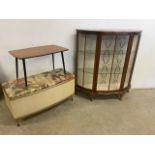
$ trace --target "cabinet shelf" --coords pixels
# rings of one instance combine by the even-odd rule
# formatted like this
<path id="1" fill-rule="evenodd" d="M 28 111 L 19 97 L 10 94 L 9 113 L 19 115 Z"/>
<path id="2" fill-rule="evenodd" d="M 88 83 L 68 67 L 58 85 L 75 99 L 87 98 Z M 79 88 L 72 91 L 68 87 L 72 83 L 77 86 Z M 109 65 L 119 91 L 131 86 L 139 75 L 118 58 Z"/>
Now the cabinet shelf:
<path id="1" fill-rule="evenodd" d="M 98 74 L 122 74 L 123 71 L 122 70 L 119 72 L 105 72 L 99 71 Z M 94 74 L 92 69 L 86 69 L 85 68 L 84 73 L 93 74 Z M 83 72 L 83 69 L 78 69 L 78 72 Z"/>
<path id="2" fill-rule="evenodd" d="M 101 55 L 105 55 L 106 56 L 106 55 L 113 55 L 113 53 L 114 51 L 113 50 L 101 50 L 101 52 L 100 53 Z M 126 50 L 117 50 L 115 51 L 115 55 L 122 55 L 123 54 L 123 55 L 126 55 Z M 82 54 L 86 53 L 86 54 L 91 54 L 94 55 L 95 53 L 94 51 L 91 51 L 89 50 L 89 51 L 87 51 L 86 52 L 81 50 L 81 51 L 78 52 Z M 90 52 L 89 51 L 90 51 Z"/>

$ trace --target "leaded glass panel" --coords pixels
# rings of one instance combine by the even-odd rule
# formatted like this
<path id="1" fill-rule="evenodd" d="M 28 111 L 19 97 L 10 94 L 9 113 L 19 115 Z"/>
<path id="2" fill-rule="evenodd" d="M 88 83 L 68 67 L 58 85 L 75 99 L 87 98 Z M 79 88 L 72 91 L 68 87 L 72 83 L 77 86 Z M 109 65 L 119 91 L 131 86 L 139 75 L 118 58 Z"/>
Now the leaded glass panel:
<path id="1" fill-rule="evenodd" d="M 118 90 L 120 87 L 121 81 L 123 70 L 125 60 L 128 44 L 129 39 L 129 35 L 118 35 L 116 38 L 115 48 L 113 60 L 112 64 L 111 75 L 109 85 L 109 90 Z"/>
<path id="2" fill-rule="evenodd" d="M 104 91 L 108 90 L 110 76 L 111 70 L 111 66 L 112 62 L 113 54 L 115 43 L 115 35 L 104 35 L 102 36 L 101 49 L 100 53 L 99 68 L 98 75 L 97 90 L 101 90 L 101 91 L 103 90 Z"/>

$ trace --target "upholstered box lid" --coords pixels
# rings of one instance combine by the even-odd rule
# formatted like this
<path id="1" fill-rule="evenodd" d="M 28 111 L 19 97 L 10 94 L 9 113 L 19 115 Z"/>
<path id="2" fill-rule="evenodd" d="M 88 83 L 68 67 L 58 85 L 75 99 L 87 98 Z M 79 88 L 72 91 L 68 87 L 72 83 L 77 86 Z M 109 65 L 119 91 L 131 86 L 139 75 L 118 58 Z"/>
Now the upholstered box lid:
<path id="1" fill-rule="evenodd" d="M 55 69 L 54 71 L 50 71 L 27 77 L 28 85 L 27 89 L 25 86 L 24 78 L 18 79 L 19 80 L 9 81 L 2 84 L 3 89 L 8 97 L 11 99 L 16 99 L 20 97 L 27 96 L 25 95 L 30 95 L 36 92 L 53 87 L 64 82 L 68 80 L 70 80 L 74 78 L 74 75 L 68 72 L 67 71 L 65 75 L 63 69 Z"/>

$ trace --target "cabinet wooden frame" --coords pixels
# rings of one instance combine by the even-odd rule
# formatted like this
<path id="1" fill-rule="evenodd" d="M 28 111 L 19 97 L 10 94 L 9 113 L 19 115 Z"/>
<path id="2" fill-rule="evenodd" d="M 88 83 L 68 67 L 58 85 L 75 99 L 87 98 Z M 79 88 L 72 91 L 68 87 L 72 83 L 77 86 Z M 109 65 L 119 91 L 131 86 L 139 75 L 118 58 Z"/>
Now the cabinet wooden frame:
<path id="1" fill-rule="evenodd" d="M 97 94 L 102 95 L 116 95 L 121 99 L 124 94 L 124 93 L 128 92 L 131 86 L 131 81 L 133 73 L 133 71 L 137 55 L 137 53 L 141 36 L 141 31 L 101 31 L 83 30 L 77 30 L 76 47 L 76 61 L 75 65 L 76 89 L 78 91 L 84 92 L 89 94 L 91 99 L 93 99 Z M 120 88 L 116 90 L 97 90 L 98 76 L 99 72 L 100 56 L 102 40 L 102 37 L 106 35 L 113 35 L 116 37 L 115 40 L 115 45 L 116 47 L 116 44 L 117 36 L 122 35 L 128 35 L 129 37 L 127 45 L 126 53 L 124 63 L 120 86 Z M 79 85 L 77 81 L 78 77 L 78 72 L 79 46 L 79 35 L 82 34 L 85 36 L 85 40 L 87 35 L 95 35 L 96 37 L 96 48 L 94 53 L 95 55 L 94 61 L 93 76 L 92 85 L 92 89 L 87 88 L 83 88 L 85 87 Z M 132 64 L 130 71 L 128 83 L 126 87 L 124 87 L 125 83 L 125 80 L 127 76 L 127 74 L 129 63 L 131 57 L 130 57 L 132 50 L 133 41 L 135 36 L 139 37 L 138 38 L 135 49 L 135 51 L 133 59 Z M 114 48 L 113 53 L 113 58 L 111 59 L 114 59 L 115 52 L 115 46 Z M 85 67 L 83 67 L 83 72 L 84 74 Z M 83 46 L 86 46 L 86 42 L 85 45 Z"/>

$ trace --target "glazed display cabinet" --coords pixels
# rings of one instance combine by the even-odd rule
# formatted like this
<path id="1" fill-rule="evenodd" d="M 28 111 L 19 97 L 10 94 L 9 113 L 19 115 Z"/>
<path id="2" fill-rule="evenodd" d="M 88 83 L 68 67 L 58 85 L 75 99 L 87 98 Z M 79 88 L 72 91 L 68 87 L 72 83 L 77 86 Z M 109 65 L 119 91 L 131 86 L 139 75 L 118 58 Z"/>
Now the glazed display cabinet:
<path id="1" fill-rule="evenodd" d="M 135 62 L 138 48 L 141 34 L 141 31 L 102 31 L 78 30 L 77 31 L 77 40 L 76 73 L 76 90 L 82 91 L 88 93 L 91 99 L 97 94 L 117 96 L 120 100 L 122 98 L 123 94 L 129 90 L 131 86 L 131 80 Z"/>

